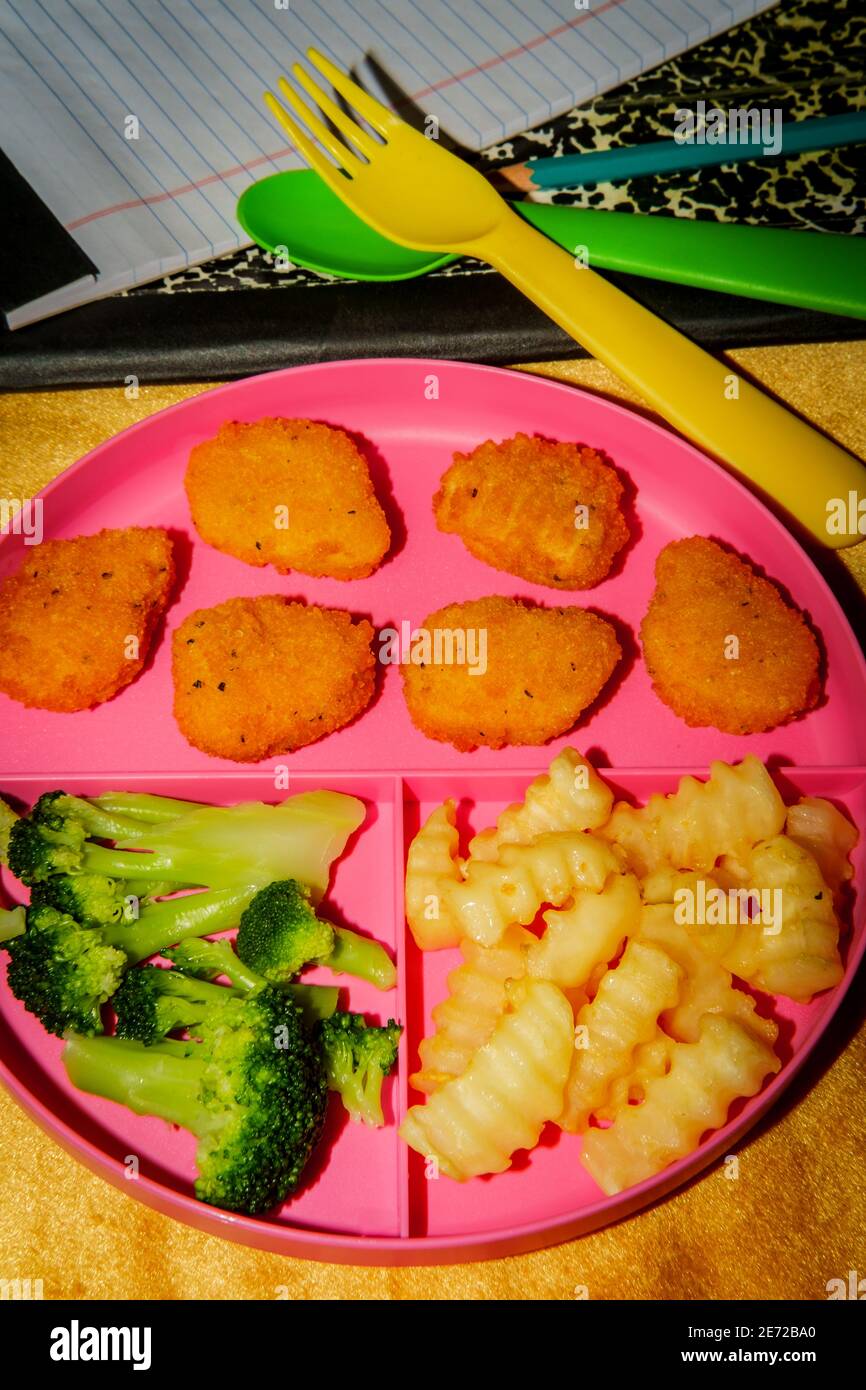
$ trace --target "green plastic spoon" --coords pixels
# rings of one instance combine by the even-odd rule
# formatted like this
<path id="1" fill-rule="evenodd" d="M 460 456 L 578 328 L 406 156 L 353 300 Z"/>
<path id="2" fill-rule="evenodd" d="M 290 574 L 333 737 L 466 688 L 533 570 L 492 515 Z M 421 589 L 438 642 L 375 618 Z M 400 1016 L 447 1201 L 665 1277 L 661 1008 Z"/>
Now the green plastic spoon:
<path id="1" fill-rule="evenodd" d="M 866 237 L 796 231 L 523 202 L 513 205 L 525 218 L 583 264 L 837 314 L 866 318 Z M 456 257 L 409 250 L 383 237 L 355 215 L 311 169 L 277 173 L 250 186 L 239 199 L 236 216 L 246 232 L 261 247 L 305 268 L 355 280 L 388 281 L 412 278 L 453 262 Z"/>

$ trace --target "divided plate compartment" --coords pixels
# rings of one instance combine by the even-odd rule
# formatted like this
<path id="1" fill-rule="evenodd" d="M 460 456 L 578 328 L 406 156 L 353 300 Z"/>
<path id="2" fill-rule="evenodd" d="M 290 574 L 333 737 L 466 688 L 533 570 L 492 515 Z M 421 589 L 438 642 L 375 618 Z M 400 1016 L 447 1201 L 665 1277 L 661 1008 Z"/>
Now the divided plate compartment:
<path id="1" fill-rule="evenodd" d="M 65 790 L 90 796 L 109 789 L 142 790 L 219 804 L 255 799 L 274 802 L 294 793 L 322 787 L 359 796 L 367 806 L 367 819 L 336 866 L 323 910 L 332 920 L 372 934 L 396 954 L 398 983 L 389 993 L 321 969 L 304 976 L 309 982 L 338 980 L 345 988 L 342 1003 L 380 1023 L 393 1016 L 405 1024 L 396 1076 L 384 1085 L 385 1128 L 377 1130 L 349 1123 L 336 1098 L 330 1102 L 326 1132 L 298 1195 L 273 1216 L 253 1218 L 220 1211 L 193 1199 L 194 1139 L 184 1132 L 77 1091 L 68 1083 L 60 1059 L 62 1040 L 49 1036 L 4 987 L 0 992 L 0 1074 L 13 1094 L 53 1137 L 93 1170 L 164 1214 L 247 1245 L 305 1258 L 371 1265 L 445 1263 L 519 1253 L 584 1234 L 638 1210 L 728 1153 L 747 1129 L 763 1115 L 798 1071 L 844 997 L 866 946 L 866 913 L 861 885 L 866 877 L 866 843 L 861 839 L 853 856 L 855 879 L 843 923 L 844 981 L 806 1006 L 757 994 L 760 1010 L 778 1018 L 782 1069 L 754 1099 L 735 1103 L 724 1129 L 710 1133 L 695 1152 L 648 1181 L 614 1197 L 605 1197 L 579 1163 L 581 1140 L 548 1124 L 535 1151 L 517 1154 L 509 1172 L 460 1184 L 427 1175 L 425 1162 L 398 1139 L 397 1126 L 408 1105 L 424 1101 L 407 1080 L 418 1064 L 418 1042 L 431 1031 L 431 1010 L 446 994 L 446 976 L 460 961 L 459 951 L 419 952 L 404 922 L 403 889 L 406 848 L 422 822 L 447 796 L 457 800 L 461 839 L 494 822 L 504 806 L 522 799 L 529 781 L 548 766 L 541 761 L 533 771 L 455 770 L 375 774 L 292 773 L 287 788 L 267 769 L 196 774 L 122 773 L 66 776 Z M 866 825 L 866 767 L 783 767 L 771 769 L 786 803 L 805 795 L 827 796 L 860 827 Z M 706 778 L 706 767 L 599 769 L 619 797 L 642 803 L 655 791 L 671 792 L 685 772 Z M 47 776 L 4 777 L 0 793 L 26 806 L 57 783 Z M 138 1177 L 129 1179 L 131 1154 L 138 1159 Z M 19 901 L 20 889 L 8 878 L 5 885 Z"/>

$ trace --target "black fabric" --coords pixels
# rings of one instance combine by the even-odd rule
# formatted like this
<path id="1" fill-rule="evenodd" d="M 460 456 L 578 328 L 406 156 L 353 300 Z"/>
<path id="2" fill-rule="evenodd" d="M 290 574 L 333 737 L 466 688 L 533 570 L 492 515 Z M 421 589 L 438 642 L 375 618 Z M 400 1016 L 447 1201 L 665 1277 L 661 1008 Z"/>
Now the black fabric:
<path id="1" fill-rule="evenodd" d="M 584 355 L 578 345 L 498 275 L 491 273 L 435 281 L 432 277 L 390 284 L 330 284 L 298 295 L 264 294 L 250 288 L 227 294 L 152 296 L 107 299 L 8 335 L 0 361 L 0 389 L 121 383 L 130 371 L 144 382 L 229 379 L 289 366 L 343 358 L 395 356 L 430 356 L 496 364 L 543 361 Z M 608 278 L 707 348 L 846 339 L 862 335 L 862 322 L 611 273 Z"/>
<path id="2" fill-rule="evenodd" d="M 0 309 L 4 314 L 32 300 L 88 275 L 96 275 L 96 267 L 0 149 L 0 206 L 3 210 L 2 253 L 0 260 Z"/>

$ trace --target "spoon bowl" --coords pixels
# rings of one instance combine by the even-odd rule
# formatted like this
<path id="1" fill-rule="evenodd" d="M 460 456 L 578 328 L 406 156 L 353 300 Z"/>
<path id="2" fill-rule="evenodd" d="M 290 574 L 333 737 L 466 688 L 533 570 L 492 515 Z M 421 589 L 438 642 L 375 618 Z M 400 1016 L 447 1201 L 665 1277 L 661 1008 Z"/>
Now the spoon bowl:
<path id="1" fill-rule="evenodd" d="M 281 172 L 256 182 L 243 193 L 237 204 L 237 217 L 246 234 L 262 248 L 274 254 L 283 253 L 292 263 L 318 272 L 365 281 L 391 281 L 417 277 L 456 261 L 455 255 L 409 249 L 386 238 L 360 219 L 312 169 Z"/>

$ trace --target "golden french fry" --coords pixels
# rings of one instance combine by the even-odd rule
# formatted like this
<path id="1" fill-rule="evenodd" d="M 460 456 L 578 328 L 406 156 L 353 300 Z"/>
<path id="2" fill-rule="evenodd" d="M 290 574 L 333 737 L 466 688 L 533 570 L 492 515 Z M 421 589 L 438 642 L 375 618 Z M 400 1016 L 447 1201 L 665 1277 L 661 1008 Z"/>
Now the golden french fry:
<path id="1" fill-rule="evenodd" d="M 610 873 L 619 871 L 619 861 L 610 846 L 588 832 L 550 833 L 538 837 L 530 844 L 505 844 L 493 862 L 468 860 L 464 881 L 443 883 L 443 897 L 448 911 L 459 924 L 462 934 L 484 946 L 496 945 L 510 924 L 530 925 L 544 903 L 560 906 L 579 888 L 600 891 Z"/>
<path id="2" fill-rule="evenodd" d="M 448 975 L 448 994 L 432 1011 L 435 1033 L 420 1042 L 418 1051 L 423 1066 L 409 1079 L 415 1089 L 428 1093 L 465 1071 L 475 1053 L 488 1040 L 507 1005 L 507 982 L 525 975 L 527 947 L 536 939 L 521 926 L 510 926 L 496 947 L 484 948 L 467 939 L 460 944 L 464 962 Z"/>
<path id="3" fill-rule="evenodd" d="M 859 839 L 859 832 L 844 815 L 830 802 L 822 798 L 804 797 L 788 808 L 785 826 L 786 836 L 811 853 L 818 864 L 823 878 L 835 896 L 839 894 L 844 884 L 853 877 L 853 868 L 849 857 Z"/>
<path id="4" fill-rule="evenodd" d="M 703 783 L 690 776 L 682 778 L 677 792 L 669 796 L 653 795 L 642 810 L 620 803 L 616 805 L 609 821 L 599 833 L 622 846 L 630 866 L 641 878 L 664 866 L 710 872 L 721 854 L 737 853 L 780 832 L 785 822 L 785 806 L 767 770 L 759 760 L 750 755 L 735 767 L 718 761 L 712 763 L 709 781 Z"/>
<path id="5" fill-rule="evenodd" d="M 640 919 L 641 899 L 638 881 L 632 874 L 613 874 L 599 894 L 585 889 L 576 893 L 571 906 L 546 911 L 542 916 L 546 926 L 543 935 L 531 944 L 528 953 L 527 970 L 532 977 L 547 979 L 563 988 L 586 985 L 596 967 L 611 962 L 624 938 L 633 936 Z"/>
<path id="6" fill-rule="evenodd" d="M 761 911 L 750 920 L 740 921 L 732 948 L 720 958 L 723 965 L 750 984 L 771 994 L 782 994 L 801 1002 L 841 981 L 843 970 L 838 948 L 839 923 L 834 910 L 833 897 L 813 856 L 784 835 L 778 835 L 741 855 L 724 857 L 717 873 L 744 893 L 751 894 Z"/>
<path id="7" fill-rule="evenodd" d="M 399 1131 L 405 1142 L 449 1176 L 459 1181 L 509 1168 L 514 1151 L 535 1147 L 544 1124 L 560 1112 L 573 1046 L 573 1014 L 563 992 L 547 982 L 525 980 L 511 986 L 513 1005 L 499 1020 L 490 1039 L 477 1052 L 464 1073 L 440 1087 L 423 1105 L 411 1106 Z"/>
<path id="8" fill-rule="evenodd" d="M 424 951 L 457 946 L 461 938 L 459 926 L 443 900 L 442 888 L 444 883 L 460 881 L 462 876 L 458 858 L 458 833 L 456 827 L 456 808 L 453 800 L 448 800 L 433 812 L 413 840 L 408 851 L 405 886 L 405 905 L 407 921 L 417 945 Z"/>
<path id="9" fill-rule="evenodd" d="M 482 831 L 473 838 L 469 847 L 470 857 L 479 860 L 495 860 L 503 843 L 529 843 L 539 835 L 551 831 L 567 831 L 594 830 L 608 819 L 613 803 L 613 794 L 591 765 L 575 749 L 565 748 L 552 762 L 548 772 L 535 779 L 528 788 L 523 803 L 513 803 L 499 816 L 496 827 Z"/>
<path id="10" fill-rule="evenodd" d="M 582 1162 L 605 1193 L 611 1195 L 642 1181 L 695 1150 L 704 1131 L 720 1127 L 725 1121 L 730 1106 L 737 1097 L 755 1095 L 767 1076 L 778 1071 L 781 1063 L 769 1047 L 733 1020 L 713 1014 L 704 1019 L 698 1042 L 673 1044 L 668 1073 L 647 1080 L 642 1105 L 623 1104 L 615 1113 L 613 1123 L 606 1129 L 592 1128 L 584 1135 Z"/>
<path id="11" fill-rule="evenodd" d="M 605 1102 L 612 1082 L 629 1072 L 636 1047 L 655 1037 L 659 1016 L 676 1003 L 682 974 L 680 967 L 659 947 L 636 940 L 630 940 L 618 965 L 603 976 L 594 999 L 579 1012 L 576 1019 L 575 1048 L 566 1089 L 564 1109 L 558 1121 L 565 1130 L 576 1132 L 584 1128 L 597 1107 Z"/>

